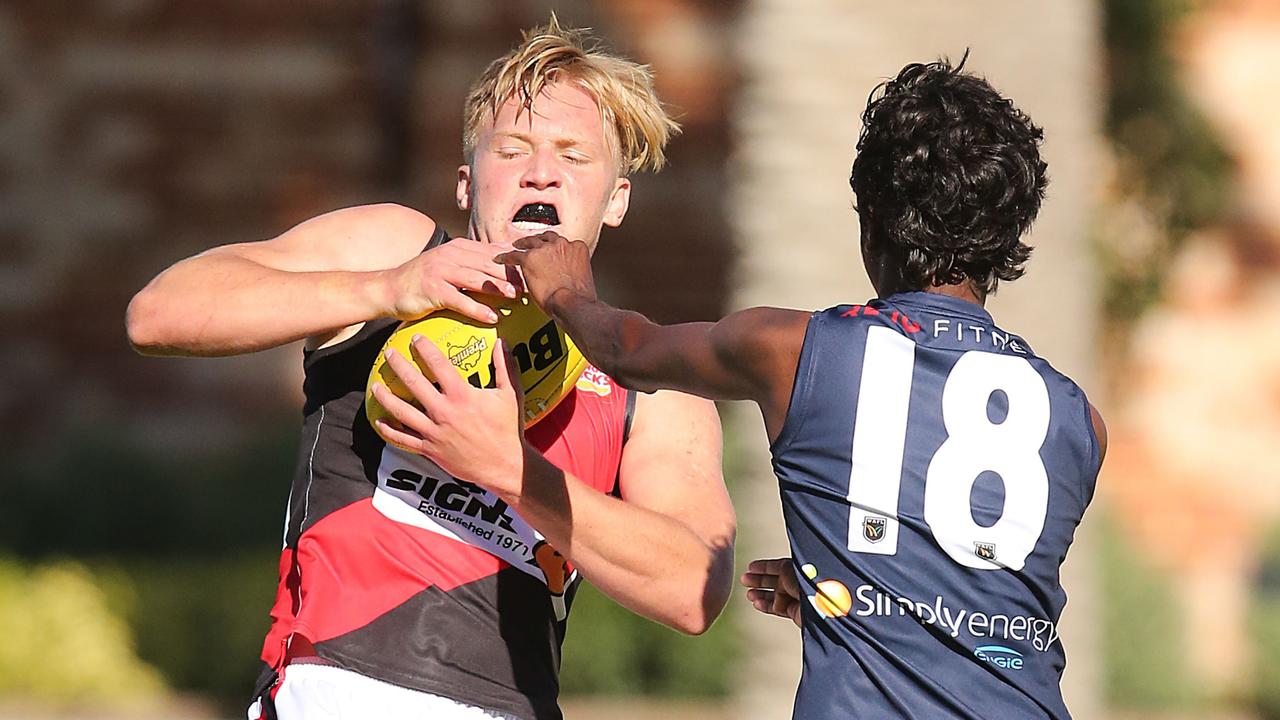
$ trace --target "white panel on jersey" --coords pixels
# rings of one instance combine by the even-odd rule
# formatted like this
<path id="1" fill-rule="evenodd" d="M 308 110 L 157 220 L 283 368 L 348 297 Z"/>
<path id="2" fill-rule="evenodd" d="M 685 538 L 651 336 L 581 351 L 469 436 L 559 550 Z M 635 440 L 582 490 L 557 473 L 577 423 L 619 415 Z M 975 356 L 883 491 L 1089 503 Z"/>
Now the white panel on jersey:
<path id="1" fill-rule="evenodd" d="M 852 444 L 850 481 L 847 499 L 851 506 L 847 549 L 856 552 L 887 555 L 896 554 L 899 534 L 898 505 L 914 364 L 915 343 L 886 327 L 870 327 L 867 333 Z"/>
<path id="2" fill-rule="evenodd" d="M 373 507 L 392 520 L 420 528 L 484 550 L 547 585 L 558 620 L 564 620 L 567 612 L 563 591 L 576 579 L 577 569 L 570 569 L 562 556 L 513 509 L 490 491 L 468 483 L 459 482 L 427 458 L 386 445 L 377 473 L 378 485 L 372 500 Z"/>
<path id="3" fill-rule="evenodd" d="M 971 350 L 960 357 L 948 377 L 943 390 L 942 414 L 948 437 L 929 463 L 925 488 L 925 519 L 941 548 L 956 562 L 969 568 L 1021 570 L 1041 535 L 1047 516 L 1049 481 L 1039 452 L 1047 436 L 1050 419 L 1050 400 L 1044 380 L 1025 358 Z M 982 527 L 973 520 L 970 502 L 973 486 L 984 471 L 994 471 L 1003 479 L 1005 494 L 1003 513 L 992 527 Z M 992 423 L 987 412 L 989 397 L 999 389 L 1008 397 L 1008 414 L 1001 423 Z"/>

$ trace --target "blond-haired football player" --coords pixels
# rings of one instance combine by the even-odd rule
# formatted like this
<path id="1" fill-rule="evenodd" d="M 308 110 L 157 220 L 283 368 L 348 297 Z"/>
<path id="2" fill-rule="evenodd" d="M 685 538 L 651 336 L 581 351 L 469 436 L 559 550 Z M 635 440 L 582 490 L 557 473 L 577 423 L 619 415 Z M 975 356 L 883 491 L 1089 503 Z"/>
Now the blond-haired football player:
<path id="1" fill-rule="evenodd" d="M 270 240 L 221 246 L 169 267 L 138 293 L 128 309 L 128 335 L 139 352 L 161 355 L 231 356 L 305 339 L 306 404 L 298 467 L 293 479 L 273 622 L 263 649 L 264 678 L 250 717 L 556 718 L 560 645 L 575 586 L 582 576 L 627 608 L 686 633 L 702 633 L 720 612 L 729 593 L 735 523 L 720 471 L 720 427 L 712 404 L 676 392 L 635 395 L 592 368 L 550 415 L 523 433 L 514 415 L 509 422 L 465 425 L 448 439 L 447 456 L 504 457 L 498 446 L 521 442 L 523 456 L 553 469 L 512 493 L 495 494 L 468 477 L 452 477 L 428 458 L 389 446 L 363 417 L 363 390 L 370 365 L 398 321 L 447 308 L 491 323 L 493 312 L 464 291 L 513 296 L 518 290 L 492 258 L 518 238 L 548 228 L 596 247 L 602 227 L 620 225 L 628 209 L 633 173 L 662 167 L 666 140 L 678 129 L 657 100 L 647 68 L 593 48 L 586 34 L 560 27 L 554 19 L 488 68 L 467 97 L 463 165 L 458 168 L 457 205 L 471 214 L 467 236 L 451 240 L 430 218 L 402 206 L 374 205 L 339 210 L 307 221 Z M 460 397 L 454 409 L 489 401 L 479 393 Z"/>

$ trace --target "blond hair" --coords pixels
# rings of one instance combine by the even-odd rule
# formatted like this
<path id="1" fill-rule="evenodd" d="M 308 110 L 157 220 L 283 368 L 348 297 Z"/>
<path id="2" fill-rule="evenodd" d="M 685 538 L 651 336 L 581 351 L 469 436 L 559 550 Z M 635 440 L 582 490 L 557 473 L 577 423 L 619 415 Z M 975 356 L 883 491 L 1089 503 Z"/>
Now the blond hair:
<path id="1" fill-rule="evenodd" d="M 681 129 L 663 107 L 653 88 L 653 76 L 648 67 L 601 51 L 586 30 L 562 28 L 553 12 L 548 24 L 523 33 L 523 41 L 509 53 L 491 63 L 468 93 L 464 110 L 464 151 L 468 160 L 472 158 L 478 138 L 480 126 L 486 117 L 495 118 L 503 105 L 514 97 L 519 103 L 518 112 L 530 111 L 534 100 L 549 84 L 563 80 L 572 82 L 594 98 L 601 112 L 605 126 L 612 129 L 610 140 L 622 175 L 644 170 L 657 171 L 665 164 L 665 144 Z"/>

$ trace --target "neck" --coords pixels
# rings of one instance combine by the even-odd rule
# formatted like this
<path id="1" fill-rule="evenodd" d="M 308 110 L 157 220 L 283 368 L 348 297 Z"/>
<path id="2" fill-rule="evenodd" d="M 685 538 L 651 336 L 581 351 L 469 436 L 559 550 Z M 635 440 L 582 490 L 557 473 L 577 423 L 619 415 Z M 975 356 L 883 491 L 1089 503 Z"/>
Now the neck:
<path id="1" fill-rule="evenodd" d="M 928 293 L 937 294 L 960 299 L 977 305 L 981 307 L 985 306 L 986 295 L 978 291 L 972 282 L 968 281 L 962 283 L 927 287 L 923 291 Z"/>
<path id="2" fill-rule="evenodd" d="M 892 282 L 888 282 L 882 277 L 879 282 L 872 281 L 877 293 L 880 297 L 887 297 L 896 293 L 917 291 L 957 298 L 977 305 L 981 307 L 985 306 L 986 294 L 979 291 L 972 281 L 966 281 L 956 284 L 930 285 L 922 288 L 909 286 L 899 278 Z"/>
<path id="3" fill-rule="evenodd" d="M 879 297 L 887 297 L 895 293 L 917 291 L 957 298 L 985 308 L 986 293 L 982 292 L 972 280 L 965 280 L 959 283 L 951 284 L 916 286 L 902 277 L 900 259 L 891 255 L 875 252 L 863 237 L 863 260 L 870 280 Z"/>
<path id="4" fill-rule="evenodd" d="M 487 234 L 482 232 L 474 212 L 469 215 L 468 222 L 468 236 L 472 239 L 481 242 L 489 242 Z"/>

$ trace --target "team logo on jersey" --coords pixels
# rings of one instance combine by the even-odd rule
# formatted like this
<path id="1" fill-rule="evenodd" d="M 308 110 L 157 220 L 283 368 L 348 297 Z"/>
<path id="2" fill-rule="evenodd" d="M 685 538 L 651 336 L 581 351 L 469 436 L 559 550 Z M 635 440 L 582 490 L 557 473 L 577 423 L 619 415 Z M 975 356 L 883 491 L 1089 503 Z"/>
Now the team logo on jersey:
<path id="1" fill-rule="evenodd" d="M 863 523 L 863 535 L 866 540 L 871 543 L 877 543 L 884 539 L 887 525 L 887 518 L 880 516 L 865 516 Z"/>
<path id="2" fill-rule="evenodd" d="M 609 377 L 599 370 L 592 366 L 588 366 L 576 382 L 577 389 L 594 393 L 602 397 L 610 395 L 612 390 L 612 386 Z"/>
<path id="3" fill-rule="evenodd" d="M 482 356 L 482 351 L 486 349 L 485 339 L 473 336 L 460 346 L 448 344 L 446 354 L 453 365 L 463 371 L 473 370 L 478 364 Z"/>
<path id="4" fill-rule="evenodd" d="M 975 552 L 976 556 L 984 560 L 991 561 L 996 561 L 996 545 L 993 543 L 979 542 L 974 542 Z"/>

